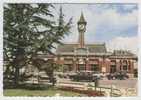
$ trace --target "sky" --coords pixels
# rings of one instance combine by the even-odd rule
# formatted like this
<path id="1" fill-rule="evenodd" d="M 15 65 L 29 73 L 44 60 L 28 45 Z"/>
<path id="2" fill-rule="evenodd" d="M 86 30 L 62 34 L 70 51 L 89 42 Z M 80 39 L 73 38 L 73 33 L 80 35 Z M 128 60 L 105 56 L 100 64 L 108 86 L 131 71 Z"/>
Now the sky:
<path id="1" fill-rule="evenodd" d="M 62 6 L 63 12 L 65 16 L 65 21 L 68 21 L 71 17 L 73 18 L 73 22 L 71 30 L 71 33 L 62 40 L 65 43 L 75 43 L 78 41 L 78 37 L 77 22 L 79 19 L 82 11 L 87 22 L 86 31 L 84 34 L 85 34 L 85 43 L 106 43 L 106 48 L 107 46 L 108 51 L 119 50 L 128 50 L 136 54 L 138 53 L 138 6 L 135 4 L 55 4 L 55 7 L 56 9 L 54 13 L 58 13 L 60 6 Z"/>

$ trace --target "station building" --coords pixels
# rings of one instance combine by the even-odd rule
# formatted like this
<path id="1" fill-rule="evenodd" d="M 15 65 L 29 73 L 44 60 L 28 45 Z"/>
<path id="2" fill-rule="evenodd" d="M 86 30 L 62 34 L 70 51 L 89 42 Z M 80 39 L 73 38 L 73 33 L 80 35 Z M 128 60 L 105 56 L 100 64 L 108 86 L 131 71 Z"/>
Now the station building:
<path id="1" fill-rule="evenodd" d="M 86 27 L 87 23 L 83 15 L 83 13 L 81 13 L 80 19 L 79 19 L 77 24 L 78 26 L 78 34 L 79 32 L 78 42 L 76 43 L 59 45 L 57 48 L 56 53 L 55 61 L 60 64 L 61 64 L 65 67 L 67 67 L 68 71 L 75 71 L 73 72 L 82 71 L 96 71 L 106 73 L 113 73 L 119 71 L 125 71 L 129 73 L 133 73 L 133 70 L 138 66 L 135 66 L 137 62 L 137 56 L 134 54 L 128 51 L 119 50 L 115 50 L 112 52 L 108 52 L 105 43 L 100 43 L 86 44 L 84 38 L 86 34 L 85 35 Z"/>

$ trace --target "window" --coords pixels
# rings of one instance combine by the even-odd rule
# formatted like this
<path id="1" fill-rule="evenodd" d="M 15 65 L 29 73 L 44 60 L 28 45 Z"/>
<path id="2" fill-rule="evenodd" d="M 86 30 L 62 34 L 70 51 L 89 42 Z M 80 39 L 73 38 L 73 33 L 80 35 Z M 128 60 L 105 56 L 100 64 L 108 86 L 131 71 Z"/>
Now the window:
<path id="1" fill-rule="evenodd" d="M 64 68 L 63 66 L 63 70 L 64 72 L 68 71 L 72 71 L 72 64 L 65 64 Z"/>
<path id="2" fill-rule="evenodd" d="M 83 64 L 79 64 L 78 69 L 79 71 L 83 70 L 87 70 L 85 68 L 85 65 Z"/>
<path id="3" fill-rule="evenodd" d="M 123 68 L 123 70 L 127 70 L 127 65 L 124 65 Z"/>
<path id="4" fill-rule="evenodd" d="M 110 73 L 115 73 L 116 71 L 116 65 L 111 65 L 110 68 Z"/>
<path id="5" fill-rule="evenodd" d="M 120 70 L 123 70 L 121 68 L 121 64 L 120 66 Z"/>
<path id="6" fill-rule="evenodd" d="M 99 71 L 98 64 L 94 64 L 92 65 L 91 66 L 91 71 Z"/>
<path id="7" fill-rule="evenodd" d="M 125 70 L 126 72 L 127 68 L 127 61 L 125 61 L 127 60 L 123 61 L 123 70 Z"/>

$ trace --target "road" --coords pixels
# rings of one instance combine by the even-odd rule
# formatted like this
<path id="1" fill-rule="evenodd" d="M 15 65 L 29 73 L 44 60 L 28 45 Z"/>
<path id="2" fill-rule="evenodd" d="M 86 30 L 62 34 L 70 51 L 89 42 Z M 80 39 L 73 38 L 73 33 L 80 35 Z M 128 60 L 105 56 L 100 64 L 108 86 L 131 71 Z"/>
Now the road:
<path id="1" fill-rule="evenodd" d="M 137 79 L 133 79 L 119 80 L 111 80 L 103 79 L 105 80 L 100 80 L 99 83 L 100 86 L 109 86 L 113 85 L 120 88 L 137 88 Z"/>

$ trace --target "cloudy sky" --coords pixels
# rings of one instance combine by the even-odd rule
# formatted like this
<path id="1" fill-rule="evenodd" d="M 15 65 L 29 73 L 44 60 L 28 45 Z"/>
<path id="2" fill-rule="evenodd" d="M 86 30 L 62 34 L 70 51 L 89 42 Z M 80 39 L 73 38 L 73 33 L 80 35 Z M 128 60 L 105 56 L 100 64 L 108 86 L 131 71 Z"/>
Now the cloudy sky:
<path id="1" fill-rule="evenodd" d="M 66 21 L 70 19 L 72 16 L 73 20 L 73 27 L 72 27 L 70 35 L 65 37 L 63 40 L 63 42 L 67 43 L 76 42 L 78 41 L 78 37 L 77 22 L 79 19 L 82 11 L 87 22 L 87 28 L 85 34 L 85 42 L 88 43 L 106 43 L 106 46 L 109 51 L 111 51 L 115 49 L 129 50 L 132 52 L 137 54 L 138 48 L 137 44 L 138 26 L 138 8 L 136 4 L 55 4 L 56 12 L 57 12 L 60 6 L 62 6 L 64 15 L 65 15 L 65 19 Z"/>

